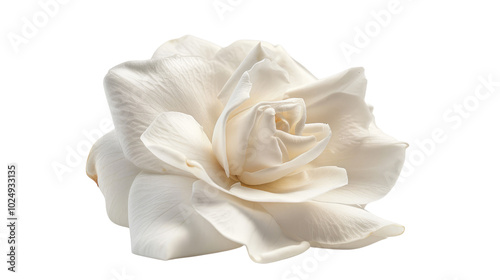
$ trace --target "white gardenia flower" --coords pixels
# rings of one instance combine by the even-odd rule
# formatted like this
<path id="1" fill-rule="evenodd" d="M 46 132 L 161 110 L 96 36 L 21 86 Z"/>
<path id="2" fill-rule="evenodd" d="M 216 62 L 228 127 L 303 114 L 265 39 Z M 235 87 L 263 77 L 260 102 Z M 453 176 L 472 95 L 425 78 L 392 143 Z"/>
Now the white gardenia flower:
<path id="1" fill-rule="evenodd" d="M 325 248 L 358 248 L 405 231 L 402 226 L 380 218 L 364 210 L 364 205 L 385 196 L 394 185 L 401 169 L 407 144 L 387 136 L 376 127 L 370 108 L 364 102 L 366 82 L 362 68 L 353 68 L 320 81 L 289 56 L 281 47 L 258 41 L 238 41 L 225 48 L 191 36 L 186 36 L 163 44 L 150 60 L 126 62 L 111 69 L 105 78 L 105 90 L 116 129 L 97 141 L 91 150 L 87 164 L 87 174 L 96 181 L 106 200 L 107 213 L 113 222 L 130 228 L 133 253 L 164 260 L 224 251 L 245 245 L 252 260 L 261 263 L 273 262 L 302 253 L 311 246 Z"/>

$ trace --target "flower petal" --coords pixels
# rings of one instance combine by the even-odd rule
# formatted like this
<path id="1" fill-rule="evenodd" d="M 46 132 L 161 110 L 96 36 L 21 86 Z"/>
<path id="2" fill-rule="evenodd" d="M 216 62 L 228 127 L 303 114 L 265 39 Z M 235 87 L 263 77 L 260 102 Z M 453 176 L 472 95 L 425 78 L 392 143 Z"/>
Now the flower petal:
<path id="1" fill-rule="evenodd" d="M 167 164 L 175 167 L 184 172 L 184 176 L 197 178 L 206 182 L 214 188 L 225 193 L 247 200 L 263 200 L 258 195 L 259 190 L 248 190 L 244 192 L 230 192 L 228 188 L 236 182 L 226 177 L 224 172 L 214 157 L 209 140 L 199 125 L 191 116 L 176 112 L 167 112 L 160 115 L 143 134 L 141 138 L 148 149 L 156 156 Z M 292 202 L 298 200 L 303 200 L 305 195 L 314 197 L 346 183 L 345 173 L 342 169 L 331 167 L 326 167 L 293 176 L 290 180 L 277 181 L 275 186 L 269 185 L 270 191 L 275 193 L 266 193 L 265 201 L 283 201 Z M 312 177 L 313 173 L 316 180 L 315 187 L 311 186 L 307 189 L 305 184 L 301 186 L 299 180 L 307 180 Z M 288 187 L 278 187 L 282 185 Z"/>
<path id="2" fill-rule="evenodd" d="M 128 197 L 130 188 L 135 177 L 141 170 L 125 158 L 114 131 L 111 131 L 96 141 L 89 153 L 86 168 L 87 175 L 91 178 L 98 184 L 99 188 L 103 194 L 106 202 L 106 210 L 110 220 L 119 225 L 128 227 Z"/>
<path id="3" fill-rule="evenodd" d="M 267 168 L 252 172 L 244 171 L 238 177 L 241 181 L 249 185 L 256 185 L 268 183 L 276 180 L 293 172 L 299 168 L 306 165 L 318 157 L 324 151 L 328 144 L 331 137 L 331 132 L 329 126 L 325 124 L 314 124 L 314 127 L 321 128 L 321 133 L 317 133 L 316 143 L 312 148 L 307 151 L 284 163 Z M 307 132 L 309 125 L 305 124 L 304 132 Z"/>
<path id="4" fill-rule="evenodd" d="M 345 205 L 332 203 L 310 202 L 306 202 L 298 204 L 289 204 L 263 203 L 262 205 L 276 220 L 285 233 L 299 240 L 307 241 L 314 247 L 351 249 L 361 247 L 377 241 L 387 237 L 399 235 L 404 232 L 404 227 L 386 220 L 380 218 L 362 209 Z"/>
<path id="5" fill-rule="evenodd" d="M 139 139 L 141 135 L 158 114 L 167 111 L 177 111 L 191 115 L 201 124 L 208 135 L 212 135 L 214 125 L 222 109 L 222 104 L 215 98 L 219 90 L 214 75 L 214 66 L 203 59 L 198 57 L 170 57 L 164 59 L 128 62 L 117 66 L 110 70 L 104 81 L 107 96 L 118 138 L 125 154 L 126 158 L 142 169 L 158 172 L 162 172 L 162 168 L 154 156 L 147 150 Z"/>
<path id="6" fill-rule="evenodd" d="M 252 186 L 243 185 L 239 182 L 235 183 L 230 190 L 231 193 L 245 200 L 260 202 L 304 202 L 336 188 L 342 187 L 347 184 L 347 175 L 345 170 L 341 168 L 330 166 L 326 166 L 307 170 L 296 174 L 287 176 L 268 184 Z"/>
<path id="7" fill-rule="evenodd" d="M 325 79 L 317 80 L 312 83 L 294 89 L 290 91 L 290 95 L 299 95 L 304 98 L 310 100 L 308 99 L 322 98 L 322 96 L 317 96 L 318 92 L 321 93 L 333 94 L 341 92 L 357 96 L 364 99 L 366 90 L 367 82 L 364 73 L 364 68 L 360 67 L 353 68 L 350 68 Z"/>
<path id="8" fill-rule="evenodd" d="M 197 178 L 206 182 L 216 189 L 229 193 L 228 189 L 235 181 L 226 177 L 224 172 L 219 166 L 217 171 L 218 164 L 212 165 L 213 159 L 213 155 L 212 151 L 208 149 L 209 142 L 204 133 L 199 131 L 199 125 L 191 116 L 176 112 L 168 112 L 160 116 L 144 133 L 141 138 L 146 148 L 160 161 L 175 167 L 182 172 L 182 175 L 191 178 Z M 162 137 L 157 132 L 162 131 L 165 122 L 169 129 L 168 134 Z M 176 145 L 172 146 L 173 140 L 178 143 L 192 143 L 189 145 Z M 210 177 L 204 166 L 211 168 L 211 172 Z M 190 150 L 192 147 L 200 147 L 196 152 Z M 205 166 L 200 163 L 196 160 L 203 162 Z"/>
<path id="9" fill-rule="evenodd" d="M 283 235 L 279 226 L 269 214 L 257 203 L 248 202 L 222 192 L 213 193 L 213 187 L 200 180 L 193 183 L 193 194 L 192 199 L 193 207 L 223 235 L 227 238 L 235 242 L 245 245 L 252 260 L 259 263 L 266 263 L 275 261 L 290 257 L 301 253 L 309 248 L 308 242 L 297 242 Z"/>
<path id="10" fill-rule="evenodd" d="M 327 79 L 288 91 L 286 95 L 292 97 L 302 97 L 306 104 L 308 112 L 308 122 L 327 122 L 332 130 L 332 137 L 327 149 L 317 159 L 312 162 L 311 166 L 337 166 L 345 168 L 348 172 L 349 184 L 316 198 L 323 201 L 351 204 L 365 204 L 382 197 L 392 188 L 398 176 L 402 166 L 406 144 L 395 140 L 384 134 L 374 125 L 370 107 L 363 100 L 365 94 L 366 84 L 363 68 L 352 68 Z"/>
<path id="11" fill-rule="evenodd" d="M 306 85 L 302 87 L 289 90 L 285 95 L 294 98 L 303 98 L 307 108 L 307 119 L 309 123 L 328 123 L 332 131 L 332 138 L 328 148 L 335 151 L 344 149 L 347 147 L 358 144 L 362 137 L 366 135 L 369 126 L 373 119 L 369 108 L 364 101 L 364 97 L 366 86 L 366 80 L 364 77 L 364 72 L 362 68 L 352 68 L 326 79 L 317 81 Z"/>
<path id="12" fill-rule="evenodd" d="M 406 143 L 398 141 L 386 135 L 382 132 L 372 123 L 369 136 L 365 137 L 360 144 L 356 146 L 341 152 L 334 153 L 327 151 L 310 164 L 313 166 L 337 166 L 346 168 L 349 180 L 349 184 L 345 186 L 329 192 L 316 198 L 316 200 L 349 204 L 366 204 L 381 198 L 387 194 L 395 184 L 400 173 L 405 159 L 405 151 L 408 145 Z"/>
<path id="13" fill-rule="evenodd" d="M 190 203 L 192 183 L 198 179 L 174 175 L 152 174 L 143 172 L 137 176 L 130 191 L 130 206 L 129 210 L 131 239 L 133 253 L 144 256 L 165 260 L 211 253 L 237 248 L 241 245 L 225 238 L 207 221 L 194 210 Z"/>
<path id="14" fill-rule="evenodd" d="M 189 35 L 188 35 L 172 40 L 168 41 L 159 47 L 155 52 L 152 59 L 163 58 L 177 55 L 182 56 L 196 56 L 203 57 L 207 59 L 210 59 L 222 48 L 214 44 L 205 40 Z"/>
<path id="15" fill-rule="evenodd" d="M 245 160 L 242 170 L 255 171 L 281 164 L 283 160 L 283 154 L 280 147 L 279 139 L 273 135 L 276 133 L 275 118 L 276 113 L 273 107 L 268 106 L 262 107 L 257 111 L 255 123 L 252 127 L 237 127 L 231 132 L 231 125 L 228 126 L 228 131 L 226 131 L 228 141 L 226 149 L 228 152 L 228 159 L 233 159 L 234 163 L 239 156 L 238 153 L 238 148 L 231 150 L 231 146 L 235 144 L 244 144 L 241 142 L 235 142 L 232 138 L 232 132 L 235 132 L 247 129 L 250 129 L 250 137 L 246 141 L 248 142 L 245 156 L 241 158 Z M 233 122 L 234 118 L 228 122 L 238 126 L 238 122 Z M 240 173 L 235 173 L 231 172 L 231 174 L 240 175 Z M 230 164 L 230 171 L 232 167 Z"/>
<path id="16" fill-rule="evenodd" d="M 240 175 L 244 170 L 253 171 L 282 163 L 283 160 L 289 160 L 288 153 L 279 138 L 274 135 L 277 133 L 276 124 L 277 116 L 291 115 L 296 111 L 303 113 L 305 112 L 305 105 L 301 99 L 288 99 L 271 102 L 261 102 L 252 107 L 237 114 L 229 120 L 227 122 L 225 131 L 226 135 L 226 150 L 230 174 L 233 175 Z M 292 129 L 300 126 L 300 117 L 296 116 L 296 120 L 291 121 Z M 317 142 L 313 136 L 312 142 Z"/>
<path id="17" fill-rule="evenodd" d="M 235 89 L 219 117 L 215 126 L 212 142 L 214 152 L 219 162 L 223 167 L 228 177 L 230 173 L 227 156 L 226 145 L 226 127 L 228 119 L 247 108 L 251 107 L 262 99 L 268 101 L 277 100 L 281 100 L 288 82 L 284 71 L 268 60 L 262 60 L 254 65 L 249 71 L 243 73 Z M 243 129 L 251 129 L 249 128 L 240 128 Z"/>
<path id="18" fill-rule="evenodd" d="M 203 129 L 193 117 L 179 112 L 166 112 L 159 115 L 142 135 L 141 139 L 147 148 L 160 159 L 173 166 L 185 171 L 188 171 L 194 167 L 189 163 L 195 161 L 203 166 L 203 168 L 218 185 L 226 185 L 230 183 L 225 175 L 223 170 L 217 161 L 212 151 L 212 146 L 208 138 Z"/>
<path id="19" fill-rule="evenodd" d="M 292 86 L 297 86 L 317 80 L 314 76 L 301 65 L 291 58 L 281 46 L 275 46 L 266 42 L 250 41 L 245 40 L 238 41 L 227 47 L 220 50 L 215 56 L 215 60 L 226 66 L 233 71 L 233 75 L 229 79 L 218 97 L 226 105 L 239 80 L 243 73 L 249 70 L 258 62 L 264 59 L 268 59 L 276 63 L 289 75 Z"/>

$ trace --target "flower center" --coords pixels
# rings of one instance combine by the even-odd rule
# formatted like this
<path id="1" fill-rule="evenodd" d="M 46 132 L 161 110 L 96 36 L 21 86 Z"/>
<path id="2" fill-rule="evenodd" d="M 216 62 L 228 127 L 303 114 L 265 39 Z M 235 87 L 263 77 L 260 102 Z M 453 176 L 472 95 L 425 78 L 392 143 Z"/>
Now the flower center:
<path id="1" fill-rule="evenodd" d="M 286 132 L 289 132 L 290 128 L 290 126 L 287 120 L 282 118 L 283 116 L 280 114 L 276 114 L 275 117 L 275 121 L 276 129 L 279 130 Z"/>

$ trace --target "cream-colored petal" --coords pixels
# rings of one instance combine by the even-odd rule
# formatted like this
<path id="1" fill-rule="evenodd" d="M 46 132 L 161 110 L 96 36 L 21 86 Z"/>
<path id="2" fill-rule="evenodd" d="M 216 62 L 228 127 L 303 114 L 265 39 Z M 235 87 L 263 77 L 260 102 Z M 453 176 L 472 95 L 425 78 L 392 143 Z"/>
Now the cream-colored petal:
<path id="1" fill-rule="evenodd" d="M 301 130 L 301 135 L 296 135 L 277 130 L 275 136 L 279 138 L 287 150 L 289 159 L 293 159 L 309 150 L 317 144 L 317 140 L 326 137 L 329 132 L 327 125 L 318 123 L 316 124 L 305 124 Z"/>
<path id="2" fill-rule="evenodd" d="M 376 216 L 362 209 L 345 205 L 333 203 L 309 202 L 304 203 L 294 204 L 263 203 L 262 206 L 273 216 L 285 233 L 295 239 L 307 241 L 314 247 L 351 249 L 364 246 L 387 237 L 401 235 L 404 231 L 404 227 Z"/>
<path id="3" fill-rule="evenodd" d="M 231 95 L 227 103 L 217 121 L 212 139 L 213 150 L 219 162 L 225 170 L 228 177 L 230 172 L 226 148 L 226 132 L 227 121 L 238 113 L 262 100 L 270 101 L 275 100 L 281 100 L 288 83 L 285 73 L 274 63 L 268 60 L 262 60 L 254 65 L 250 70 L 243 73 L 234 91 Z M 240 127 L 244 130 L 251 129 L 251 127 Z"/>
<path id="4" fill-rule="evenodd" d="M 192 185 L 197 179 L 173 175 L 149 174 L 143 172 L 136 178 L 130 191 L 129 213 L 130 221 L 130 230 L 133 253 L 140 255 L 164 260 L 205 254 L 223 251 L 238 247 L 242 245 L 231 241 L 223 236 L 207 221 L 196 212 L 191 205 Z"/>
<path id="5" fill-rule="evenodd" d="M 125 158 L 114 131 L 111 131 L 102 137 L 95 143 L 90 151 L 87 162 L 86 169 L 87 175 L 96 182 L 104 196 L 106 204 L 106 210 L 110 220 L 119 225 L 128 227 L 128 197 L 130 188 L 135 177 L 141 170 Z"/>
<path id="6" fill-rule="evenodd" d="M 199 57 L 170 57 L 161 59 L 128 62 L 117 66 L 110 70 L 104 82 L 106 92 L 117 135 L 126 157 L 140 168 L 156 172 L 162 172 L 170 167 L 162 166 L 157 160 L 144 146 L 139 138 L 153 120 L 161 113 L 167 111 L 177 111 L 191 115 L 201 124 L 208 135 L 212 135 L 213 127 L 223 107 L 216 97 L 219 90 L 214 73 L 214 65 Z"/>
<path id="7" fill-rule="evenodd" d="M 250 185 L 257 185 L 271 182 L 281 178 L 289 174 L 306 165 L 318 157 L 324 151 L 328 144 L 331 137 L 331 132 L 329 126 L 325 124 L 314 124 L 315 127 L 321 128 L 322 133 L 316 134 L 321 137 L 316 138 L 316 143 L 312 148 L 305 152 L 288 161 L 278 165 L 252 172 L 244 171 L 238 177 L 243 183 Z"/>
<path id="8" fill-rule="evenodd" d="M 218 95 L 219 100 L 224 104 L 226 104 L 233 93 L 242 76 L 244 72 L 250 71 L 254 68 L 259 65 L 258 63 L 265 60 L 267 64 L 279 70 L 282 74 L 280 78 L 286 81 L 286 85 L 288 85 L 290 80 L 289 77 L 289 73 L 285 70 L 276 62 L 271 54 L 267 53 L 261 43 L 258 43 L 254 48 L 242 62 L 238 67 L 232 74 L 226 83 L 221 91 Z M 253 82 L 258 82 L 263 84 L 272 77 L 267 76 L 264 71 L 256 72 Z M 276 90 L 270 89 L 263 87 L 265 91 L 277 94 L 282 94 L 283 91 L 276 92 Z M 256 93 L 260 93 L 257 90 Z M 273 101 L 271 100 L 267 99 L 269 101 Z"/>
<path id="9" fill-rule="evenodd" d="M 266 184 L 253 186 L 243 185 L 239 182 L 235 183 L 230 190 L 231 193 L 245 200 L 260 202 L 305 202 L 329 191 L 346 185 L 348 180 L 347 175 L 345 170 L 341 168 L 330 166 L 311 169 L 287 176 L 273 182 Z"/>
<path id="10" fill-rule="evenodd" d="M 308 242 L 298 242 L 287 237 L 283 234 L 279 226 L 274 220 L 259 204 L 242 200 L 228 194 L 221 192 L 213 193 L 214 188 L 203 181 L 199 180 L 193 184 L 193 190 L 192 203 L 197 212 L 213 225 L 223 236 L 237 243 L 245 245 L 252 260 L 259 263 L 267 263 L 287 258 L 301 253 L 309 248 Z"/>
<path id="11" fill-rule="evenodd" d="M 298 86 L 317 80 L 311 73 L 289 56 L 281 46 L 275 46 L 265 42 L 243 40 L 236 42 L 225 48 L 222 48 L 215 56 L 215 60 L 224 65 L 234 73 L 224 87 L 224 89 L 219 95 L 219 99 L 225 104 L 228 102 L 229 98 L 243 73 L 249 70 L 256 63 L 264 59 L 270 60 L 278 64 L 288 75 L 292 86 Z"/>
<path id="12" fill-rule="evenodd" d="M 332 130 L 332 137 L 327 149 L 310 165 L 315 166 L 338 166 L 346 169 L 349 177 L 349 185 L 338 189 L 315 199 L 350 204 L 365 204 L 382 197 L 392 188 L 398 176 L 402 166 L 406 144 L 395 140 L 381 132 L 374 124 L 371 109 L 363 100 L 366 86 L 363 68 L 352 68 L 327 79 L 288 91 L 286 95 L 292 97 L 303 97 L 307 107 L 309 122 L 325 122 L 329 124 Z"/>
<path id="13" fill-rule="evenodd" d="M 283 154 L 280 147 L 280 143 L 278 138 L 273 136 L 276 132 L 275 121 L 275 109 L 269 106 L 262 107 L 258 111 L 254 125 L 251 128 L 239 127 L 236 121 L 236 130 L 250 129 L 250 137 L 246 140 L 248 143 L 244 158 L 245 161 L 242 170 L 249 171 L 256 171 L 274 166 L 279 165 L 283 162 Z M 232 144 L 243 144 L 240 142 L 235 142 L 231 135 L 230 125 L 228 126 L 227 137 L 228 141 L 226 150 L 228 151 L 228 159 L 233 159 L 238 156 L 238 150 L 231 149 Z M 240 175 L 240 173 L 233 173 L 231 174 Z M 230 124 L 234 118 L 229 121 Z"/>
<path id="14" fill-rule="evenodd" d="M 187 35 L 182 37 L 168 41 L 159 47 L 155 52 L 152 58 L 153 59 L 163 58 L 173 56 L 197 56 L 202 57 L 208 59 L 212 59 L 214 56 L 221 48 L 215 44 L 191 35 Z"/>
<path id="15" fill-rule="evenodd" d="M 226 177 L 224 172 L 214 157 L 209 140 L 197 122 L 190 116 L 176 112 L 168 112 L 160 115 L 144 133 L 141 138 L 148 149 L 162 161 L 169 165 L 174 166 L 184 172 L 185 176 L 201 179 L 218 191 L 250 201 L 260 201 L 264 198 L 257 196 L 258 190 L 242 192 L 230 192 L 228 188 L 236 182 Z M 293 176 L 291 180 L 278 181 L 275 185 L 269 185 L 269 191 L 275 194 L 266 193 L 265 201 L 284 201 L 291 202 L 304 199 L 305 196 L 314 197 L 346 183 L 345 172 L 341 169 L 330 167 L 326 167 Z M 312 175 L 313 173 L 316 181 L 311 182 L 311 186 L 307 187 L 305 185 Z M 298 180 L 303 180 L 302 186 Z"/>
<path id="16" fill-rule="evenodd" d="M 364 68 L 360 67 L 350 68 L 325 79 L 313 81 L 312 83 L 306 84 L 300 87 L 294 88 L 289 92 L 290 97 L 301 97 L 308 101 L 305 103 L 314 102 L 314 99 L 323 98 L 323 94 L 345 93 L 357 96 L 364 99 L 366 90 L 367 82 L 364 73 Z"/>
<path id="17" fill-rule="evenodd" d="M 276 122 L 279 116 L 291 119 L 289 126 L 291 126 L 289 130 L 301 130 L 302 120 L 305 119 L 305 105 L 301 99 L 288 99 L 271 102 L 261 102 L 252 107 L 237 114 L 227 122 L 225 131 L 226 135 L 226 150 L 230 174 L 235 175 L 239 175 L 245 170 L 250 171 L 254 171 L 280 164 L 290 159 L 286 149 L 278 134 Z M 294 116 L 290 117 L 289 115 L 298 114 L 296 111 L 300 112 L 302 116 Z M 316 143 L 316 138 L 312 137 L 312 142 Z"/>
<path id="18" fill-rule="evenodd" d="M 400 173 L 405 159 L 405 151 L 408 145 L 384 134 L 373 123 L 370 127 L 368 136 L 363 139 L 360 144 L 339 152 L 326 151 L 319 157 L 311 163 L 311 166 L 338 166 L 346 169 L 350 184 L 334 190 L 315 198 L 316 200 L 349 204 L 366 204 L 381 198 L 387 194 L 395 184 Z"/>
<path id="19" fill-rule="evenodd" d="M 358 144 L 367 133 L 369 126 L 373 120 L 372 115 L 368 106 L 364 101 L 364 97 L 366 86 L 366 80 L 364 77 L 364 72 L 362 68 L 352 68 L 328 78 L 311 83 L 301 87 L 292 89 L 287 92 L 284 96 L 303 99 L 307 108 L 307 119 L 308 123 L 328 123 L 332 131 L 332 137 L 329 145 L 329 149 L 335 151 L 339 151 Z"/>
<path id="20" fill-rule="evenodd" d="M 183 176 L 193 178 L 197 178 L 206 182 L 219 191 L 228 192 L 229 187 L 236 182 L 225 176 L 225 172 L 221 168 L 218 172 L 215 165 L 211 165 L 213 154 L 207 147 L 208 138 L 199 131 L 199 125 L 190 116 L 176 112 L 168 112 L 166 116 L 161 117 L 150 126 L 144 133 L 141 138 L 146 148 L 160 161 L 170 166 L 174 166 L 182 172 Z M 169 117 L 183 119 L 187 123 L 187 127 L 176 125 L 168 125 L 173 129 L 168 132 L 172 135 L 162 139 L 157 136 L 155 132 L 158 131 L 157 126 L 162 126 L 164 121 L 168 121 Z M 196 147 L 200 147 L 199 151 L 193 152 L 188 149 L 192 146 L 186 145 L 177 147 L 167 144 L 173 140 L 167 138 L 172 138 L 179 142 L 185 141 L 186 143 L 190 143 Z M 196 158 L 202 162 L 209 168 L 213 168 L 210 176 L 203 165 L 193 158 Z M 186 135 L 184 130 L 188 127 L 192 128 Z"/>
<path id="21" fill-rule="evenodd" d="M 202 127 L 198 123 L 192 116 L 178 112 L 166 112 L 161 114 L 157 117 L 143 134 L 141 138 L 146 147 L 161 159 L 167 158 L 167 163 L 185 171 L 190 167 L 188 162 L 195 161 L 203 166 L 203 168 L 218 185 L 225 185 L 230 183 L 223 170 L 217 161 L 212 151 L 212 146 Z M 169 150 L 171 154 L 176 154 L 175 158 L 182 158 L 181 165 L 170 159 L 162 151 Z"/>

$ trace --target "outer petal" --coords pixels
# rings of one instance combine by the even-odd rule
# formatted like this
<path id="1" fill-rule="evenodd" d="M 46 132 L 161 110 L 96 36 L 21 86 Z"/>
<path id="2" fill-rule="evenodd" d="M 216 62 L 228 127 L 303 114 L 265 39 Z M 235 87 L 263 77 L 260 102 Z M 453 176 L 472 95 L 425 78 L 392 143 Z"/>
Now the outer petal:
<path id="1" fill-rule="evenodd" d="M 217 232 L 212 225 L 200 216 L 192 207 L 190 202 L 191 196 L 191 185 L 196 179 L 181 176 L 140 173 L 134 182 L 130 192 L 130 206 L 129 210 L 131 239 L 133 253 L 141 255 L 164 260 L 199 255 L 228 250 L 242 246 L 227 239 Z"/>
<path id="2" fill-rule="evenodd" d="M 380 218 L 362 209 L 345 205 L 331 203 L 309 202 L 297 204 L 288 204 L 266 203 L 261 205 L 274 217 L 285 233 L 289 234 L 292 238 L 307 241 L 314 247 L 351 249 L 365 246 L 387 237 L 399 235 L 404 232 L 404 227 L 386 220 Z"/>
<path id="3" fill-rule="evenodd" d="M 360 144 L 340 152 L 334 153 L 331 151 L 326 151 L 312 163 L 312 166 L 337 166 L 346 168 L 349 180 L 349 184 L 345 186 L 329 192 L 316 198 L 316 200 L 349 204 L 366 204 L 381 198 L 387 194 L 395 184 L 403 166 L 407 144 L 396 140 L 384 134 L 373 123 L 369 131 L 370 134 L 362 140 Z"/>
<path id="4" fill-rule="evenodd" d="M 222 48 L 214 44 L 205 40 L 190 35 L 186 35 L 177 39 L 167 41 L 156 50 L 152 58 L 153 59 L 161 58 L 179 55 L 180 56 L 198 56 L 203 57 L 207 59 L 210 59 Z"/>
<path id="5" fill-rule="evenodd" d="M 311 83 L 299 88 L 289 90 L 286 94 L 286 97 L 303 98 L 307 108 L 307 119 L 309 123 L 328 123 L 332 131 L 332 137 L 328 148 L 334 152 L 342 150 L 359 143 L 364 136 L 366 136 L 369 126 L 373 120 L 371 112 L 363 99 L 366 87 L 366 80 L 364 77 L 364 72 L 362 68 L 352 68 L 326 79 Z"/>
<path id="6" fill-rule="evenodd" d="M 111 69 L 105 79 L 105 89 L 116 129 L 117 135 L 126 157 L 140 168 L 157 172 L 170 168 L 161 165 L 153 155 L 147 150 L 139 139 L 141 135 L 158 114 L 167 111 L 177 111 L 191 115 L 201 124 L 208 135 L 212 135 L 214 125 L 222 109 L 222 105 L 216 98 L 218 88 L 214 71 L 214 66 L 208 63 L 203 58 L 189 57 L 171 57 L 157 60 L 128 62 Z"/>
<path id="7" fill-rule="evenodd" d="M 212 192 L 213 188 L 203 181 L 199 180 L 193 184 L 193 195 L 192 199 L 193 207 L 219 231 L 223 235 L 232 241 L 246 245 L 249 255 L 255 262 L 262 263 L 266 263 L 275 261 L 290 257 L 301 253 L 309 248 L 308 242 L 297 242 L 285 236 L 281 231 L 280 227 L 274 220 L 259 204 L 245 201 L 221 192 L 215 194 Z"/>
<path id="8" fill-rule="evenodd" d="M 291 58 L 281 46 L 274 46 L 266 42 L 252 41 L 238 41 L 225 48 L 222 49 L 216 54 L 214 59 L 224 65 L 234 73 L 228 81 L 219 95 L 219 98 L 225 105 L 243 73 L 251 69 L 255 63 L 264 59 L 268 59 L 276 63 L 288 73 L 293 86 L 297 86 L 317 80 L 312 74 L 301 65 Z"/>
<path id="9" fill-rule="evenodd" d="M 321 156 L 312 162 L 311 166 L 338 166 L 346 169 L 349 177 L 349 184 L 316 198 L 317 200 L 350 204 L 365 204 L 383 197 L 393 186 L 396 181 L 404 161 L 404 154 L 407 144 L 396 140 L 384 134 L 374 125 L 370 107 L 363 100 L 365 94 L 366 84 L 363 68 L 352 68 L 327 79 L 288 91 L 286 95 L 292 97 L 302 97 L 306 104 L 308 112 L 308 122 L 327 122 L 332 130 L 332 137 L 328 146 Z"/>
<path id="10" fill-rule="evenodd" d="M 106 208 L 109 218 L 115 223 L 122 226 L 128 226 L 128 197 L 130 188 L 135 177 L 141 170 L 125 158 L 114 131 L 106 134 L 95 143 L 90 152 L 87 162 L 86 171 L 88 176 L 96 182 L 104 196 L 106 203 Z"/>

